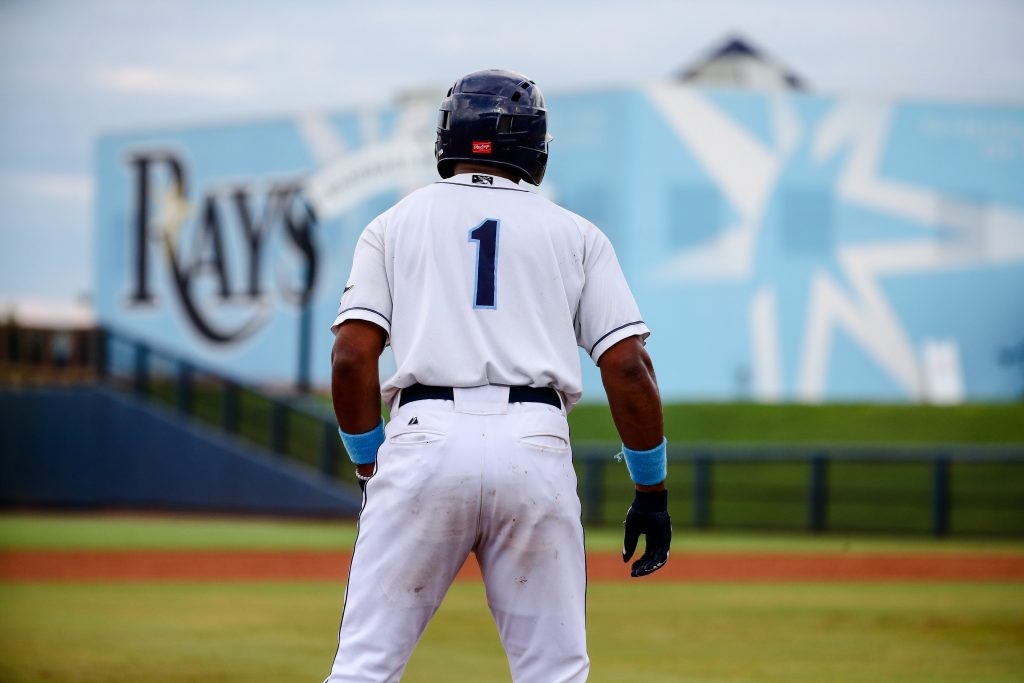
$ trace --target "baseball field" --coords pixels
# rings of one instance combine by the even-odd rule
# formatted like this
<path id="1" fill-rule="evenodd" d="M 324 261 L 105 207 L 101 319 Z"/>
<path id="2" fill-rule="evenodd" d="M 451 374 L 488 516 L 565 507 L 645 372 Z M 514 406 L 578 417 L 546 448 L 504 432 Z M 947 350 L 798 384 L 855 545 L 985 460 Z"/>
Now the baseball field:
<path id="1" fill-rule="evenodd" d="M 840 536 L 697 534 L 679 528 L 671 561 L 664 571 L 646 580 L 629 579 L 616 555 L 618 529 L 591 529 L 587 535 L 589 559 L 588 619 L 593 681 L 780 682 L 1005 682 L 1024 681 L 1024 542 Z M 337 522 L 148 516 L 5 514 L 0 523 L 0 680 L 18 682 L 320 681 L 332 659 L 354 526 Z M 508 672 L 472 558 L 420 643 L 404 678 L 410 682 L 508 681 Z"/>

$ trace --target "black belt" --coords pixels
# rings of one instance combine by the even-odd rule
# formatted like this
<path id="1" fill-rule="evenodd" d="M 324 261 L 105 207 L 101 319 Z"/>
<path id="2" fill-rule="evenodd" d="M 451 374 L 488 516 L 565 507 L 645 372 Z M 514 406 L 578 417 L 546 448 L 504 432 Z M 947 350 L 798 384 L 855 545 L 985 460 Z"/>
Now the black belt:
<path id="1" fill-rule="evenodd" d="M 559 408 L 563 407 L 558 394 L 554 389 L 546 387 L 510 386 L 508 403 L 527 402 L 547 404 Z M 415 384 L 400 391 L 399 407 L 414 401 L 431 399 L 454 400 L 454 391 L 452 387 L 441 387 Z"/>

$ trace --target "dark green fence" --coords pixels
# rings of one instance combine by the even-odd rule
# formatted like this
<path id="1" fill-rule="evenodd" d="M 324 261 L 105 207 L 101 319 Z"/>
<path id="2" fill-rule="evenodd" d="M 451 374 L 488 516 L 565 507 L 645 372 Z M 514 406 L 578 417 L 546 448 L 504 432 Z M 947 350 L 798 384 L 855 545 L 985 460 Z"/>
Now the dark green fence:
<path id="1" fill-rule="evenodd" d="M 670 444 L 669 486 L 674 525 L 706 529 L 714 528 L 978 535 L 1024 535 L 1024 449 L 1020 447 L 960 445 L 906 446 Z M 109 329 L 101 334 L 100 374 L 106 381 L 215 426 L 281 456 L 310 466 L 354 486 L 355 478 L 337 436 L 334 415 L 322 399 L 255 389 Z M 574 451 L 585 520 L 592 524 L 618 524 L 633 497 L 625 464 L 614 460 L 615 446 L 598 443 L 576 443 Z"/>
<path id="2" fill-rule="evenodd" d="M 750 446 L 671 444 L 668 482 L 674 524 L 704 529 L 715 528 L 863 532 L 928 533 L 936 535 L 1024 535 L 1024 447 L 959 445 L 913 446 L 786 445 L 780 444 Z M 602 523 L 621 519 L 633 496 L 625 466 L 611 457 L 615 449 L 601 444 L 576 444 L 574 448 L 586 521 Z"/>

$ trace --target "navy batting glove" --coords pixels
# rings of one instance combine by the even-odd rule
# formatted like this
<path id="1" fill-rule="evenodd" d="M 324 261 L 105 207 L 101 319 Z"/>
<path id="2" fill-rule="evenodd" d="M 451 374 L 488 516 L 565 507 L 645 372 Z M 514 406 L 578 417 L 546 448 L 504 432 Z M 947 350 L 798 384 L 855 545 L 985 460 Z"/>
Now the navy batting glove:
<path id="1" fill-rule="evenodd" d="M 667 508 L 667 491 L 637 491 L 633 502 L 627 513 L 624 521 L 625 531 L 623 549 L 623 561 L 627 562 L 633 557 L 640 534 L 646 535 L 645 553 L 631 565 L 631 577 L 646 576 L 662 567 L 668 560 L 672 533 L 670 517 Z"/>

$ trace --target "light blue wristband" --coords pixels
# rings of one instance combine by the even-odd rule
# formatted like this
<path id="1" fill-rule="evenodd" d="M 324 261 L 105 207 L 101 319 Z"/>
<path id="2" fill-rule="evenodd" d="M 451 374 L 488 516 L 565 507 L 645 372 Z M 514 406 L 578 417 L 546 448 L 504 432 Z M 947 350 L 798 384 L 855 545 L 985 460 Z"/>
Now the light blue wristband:
<path id="1" fill-rule="evenodd" d="M 359 434 L 347 434 L 339 427 L 338 432 L 351 461 L 357 465 L 371 464 L 376 461 L 378 449 L 385 441 L 384 424 L 383 417 L 375 428 L 365 433 Z"/>
<path id="2" fill-rule="evenodd" d="M 622 450 L 632 481 L 636 484 L 643 485 L 655 485 L 664 481 L 667 476 L 667 438 L 663 438 L 662 444 L 652 449 L 643 451 L 635 451 L 623 445 Z"/>

